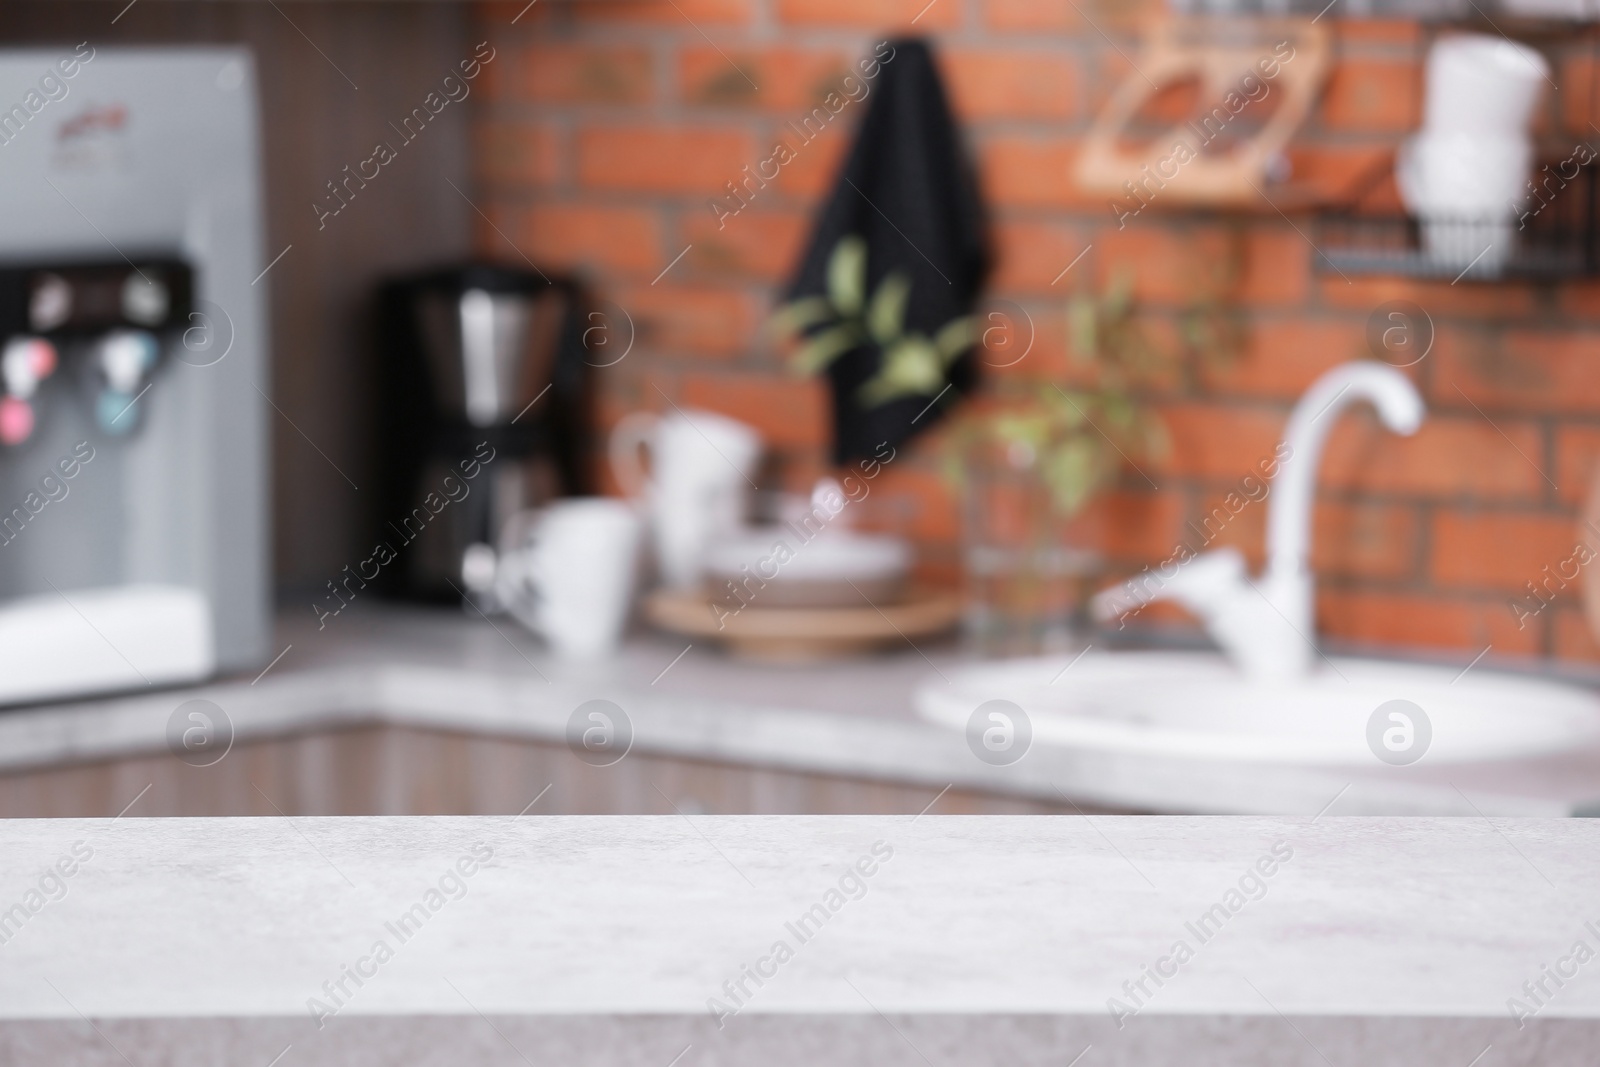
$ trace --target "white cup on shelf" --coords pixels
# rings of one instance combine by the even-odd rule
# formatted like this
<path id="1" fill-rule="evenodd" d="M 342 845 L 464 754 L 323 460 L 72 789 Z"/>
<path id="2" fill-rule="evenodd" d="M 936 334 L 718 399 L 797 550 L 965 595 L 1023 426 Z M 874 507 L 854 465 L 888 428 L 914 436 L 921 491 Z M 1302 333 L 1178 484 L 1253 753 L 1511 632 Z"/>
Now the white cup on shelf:
<path id="1" fill-rule="evenodd" d="M 1452 270 L 1468 268 L 1487 274 L 1497 273 L 1508 261 L 1516 246 L 1517 205 L 1533 161 L 1533 147 L 1526 137 L 1475 135 L 1424 131 L 1402 145 L 1396 164 L 1396 181 L 1408 210 L 1419 220 L 1424 250 L 1430 258 Z"/>
<path id="2" fill-rule="evenodd" d="M 1544 57 L 1531 47 L 1496 36 L 1481 34 L 1460 34 L 1441 37 L 1429 51 L 1425 73 L 1424 129 L 1431 133 L 1496 134 L 1526 136 L 1545 86 L 1549 84 L 1550 68 Z"/>
<path id="3" fill-rule="evenodd" d="M 1394 172 L 1403 203 L 1419 224 L 1424 254 L 1439 267 L 1490 276 L 1500 273 L 1516 251 L 1518 218 L 1534 160 L 1531 124 L 1549 77 L 1549 63 L 1534 49 L 1496 36 L 1460 34 L 1440 38 L 1430 50 L 1425 69 L 1424 127 L 1400 147 Z"/>

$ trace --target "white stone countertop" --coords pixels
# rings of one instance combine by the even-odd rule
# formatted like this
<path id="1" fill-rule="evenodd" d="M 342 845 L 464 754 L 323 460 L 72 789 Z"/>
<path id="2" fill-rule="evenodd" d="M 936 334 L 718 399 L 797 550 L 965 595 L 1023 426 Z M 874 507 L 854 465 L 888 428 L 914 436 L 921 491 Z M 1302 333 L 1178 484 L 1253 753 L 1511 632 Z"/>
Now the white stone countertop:
<path id="1" fill-rule="evenodd" d="M 1100 1063 L 1133 1062 L 1155 1042 L 1209 1040 L 1276 1054 L 1232 1063 L 1430 1062 L 1459 1067 L 1491 1043 L 1497 1063 L 1591 1063 L 1600 1028 L 1600 823 L 1587 820 L 922 815 L 886 817 L 562 817 L 30 820 L 0 821 L 1 905 L 0 1055 L 53 1040 L 98 1044 L 81 1020 L 273 1020 L 257 1036 L 261 1064 L 286 1043 L 307 1063 L 374 1017 L 454 1017 L 488 1035 L 495 1019 L 520 1021 L 522 1040 L 548 1041 L 573 1020 L 648 1016 L 661 1047 L 616 1059 L 662 1067 L 687 1042 L 718 1063 L 773 1016 L 807 1019 L 808 1033 L 834 1025 L 882 1027 L 894 1063 L 918 1063 L 891 1027 L 932 1065 L 976 1040 L 993 1063 L 1002 1029 L 1032 1018 L 1045 1032 L 1010 1036 L 1061 1067 L 1088 1044 Z M 931 1017 L 962 1017 L 966 1031 L 948 1047 L 925 1025 Z M 177 1032 L 106 1030 L 101 1038 L 156 1042 Z"/>
<path id="2" fill-rule="evenodd" d="M 1206 813 L 1561 816 L 1592 809 L 1600 799 L 1600 748 L 1550 758 L 1436 768 L 1426 765 L 1351 770 L 1158 759 L 1038 745 L 1016 765 L 995 768 L 975 759 L 958 733 L 918 719 L 911 692 L 921 680 L 962 662 L 950 645 L 927 644 L 862 660 L 805 666 L 770 666 L 741 662 L 705 646 L 660 636 L 637 636 L 613 659 L 585 665 L 558 661 L 510 621 L 491 623 L 452 611 L 382 607 L 346 612 L 319 630 L 309 611 L 280 617 L 277 646 L 284 652 L 266 672 L 184 689 L 142 690 L 100 699 L 0 710 L 0 772 L 163 750 L 168 719 L 181 702 L 200 696 L 224 709 L 240 741 L 374 721 L 561 742 L 573 709 L 591 698 L 611 699 L 629 714 L 638 751 L 921 785 L 935 792 L 947 785 L 1127 810 Z"/>

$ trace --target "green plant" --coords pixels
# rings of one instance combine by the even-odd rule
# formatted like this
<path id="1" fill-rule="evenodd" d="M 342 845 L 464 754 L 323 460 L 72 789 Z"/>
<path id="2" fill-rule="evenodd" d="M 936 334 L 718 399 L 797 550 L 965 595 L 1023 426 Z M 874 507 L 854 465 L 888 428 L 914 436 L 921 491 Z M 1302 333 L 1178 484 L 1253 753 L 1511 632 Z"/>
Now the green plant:
<path id="1" fill-rule="evenodd" d="M 952 431 L 945 471 L 958 484 L 964 484 L 978 449 L 991 449 L 1014 469 L 1035 469 L 1048 491 L 1053 511 L 1060 517 L 1071 518 L 1115 479 L 1123 464 L 1161 456 L 1170 447 L 1162 421 L 1136 398 L 1136 386 L 1173 368 L 1174 357 L 1153 342 L 1136 312 L 1132 272 L 1119 272 L 1103 294 L 1074 297 L 1068 308 L 1070 350 L 1084 384 L 1031 383 L 1007 386 L 959 416 Z"/>
<path id="2" fill-rule="evenodd" d="M 858 235 L 840 238 L 829 258 L 826 295 L 805 296 L 782 307 L 773 316 L 772 325 L 777 332 L 799 338 L 799 346 L 791 358 L 792 369 L 805 376 L 820 373 L 836 359 L 860 345 L 874 344 L 884 353 L 880 371 L 861 387 L 857 395 L 862 406 L 873 407 L 904 396 L 937 396 L 945 387 L 950 364 L 977 339 L 972 315 L 960 316 L 946 323 L 933 337 L 905 330 L 905 314 L 912 283 L 902 271 L 890 271 L 869 296 L 866 283 L 868 243 Z"/>

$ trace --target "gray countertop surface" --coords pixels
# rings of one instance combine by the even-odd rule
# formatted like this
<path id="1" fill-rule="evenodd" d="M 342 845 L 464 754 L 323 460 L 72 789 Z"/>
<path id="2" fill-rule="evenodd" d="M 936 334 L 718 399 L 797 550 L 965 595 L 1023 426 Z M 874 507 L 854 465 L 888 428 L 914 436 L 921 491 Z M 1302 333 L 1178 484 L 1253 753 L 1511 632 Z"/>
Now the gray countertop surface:
<path id="1" fill-rule="evenodd" d="M 918 719 L 911 701 L 916 684 L 955 669 L 963 660 L 953 647 L 927 644 L 867 659 L 799 667 L 743 663 L 709 647 L 660 636 L 637 636 L 612 659 L 590 663 L 562 662 L 508 621 L 491 622 L 449 610 L 378 608 L 331 617 L 320 630 L 309 613 L 293 612 L 279 619 L 279 657 L 266 672 L 184 689 L 140 690 L 100 699 L 0 710 L 0 771 L 108 758 L 164 749 L 169 719 L 180 703 L 200 696 L 226 712 L 238 741 L 372 721 L 561 742 L 574 709 L 590 699 L 611 699 L 629 718 L 638 751 L 923 785 L 935 791 L 947 785 L 1132 810 L 1205 813 L 1566 816 L 1600 799 L 1600 750 L 1586 749 L 1543 759 L 1436 767 L 1312 768 L 1137 757 L 1039 744 L 1014 766 L 992 767 L 974 757 L 959 733 Z"/>
<path id="2" fill-rule="evenodd" d="M 1508 1019 L 1508 997 L 1534 1004 L 1522 987 L 1582 943 L 1600 947 L 1600 824 L 1589 820 L 1043 816 L 525 817 L 39 820 L 0 821 L 0 907 L 13 908 L 0 950 L 0 1018 L 161 1017 L 443 1014 L 1045 1013 L 1110 1019 L 1113 999 L 1130 1014 L 1405 1016 Z M 1600 1019 L 1600 982 L 1585 972 L 1544 996 L 1540 1019 Z"/>

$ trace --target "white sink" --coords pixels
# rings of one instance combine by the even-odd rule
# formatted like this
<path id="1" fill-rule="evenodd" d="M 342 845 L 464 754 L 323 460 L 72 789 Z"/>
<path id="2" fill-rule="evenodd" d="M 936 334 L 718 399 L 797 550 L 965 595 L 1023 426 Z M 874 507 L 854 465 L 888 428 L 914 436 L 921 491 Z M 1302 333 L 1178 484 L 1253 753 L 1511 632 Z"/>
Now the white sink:
<path id="1" fill-rule="evenodd" d="M 985 702 L 1005 699 L 1025 710 L 1035 743 L 1132 754 L 1209 760 L 1378 767 L 1381 758 L 1369 744 L 1369 723 L 1378 707 L 1394 700 L 1410 701 L 1424 712 L 1432 735 L 1421 758 L 1424 765 L 1517 758 L 1559 751 L 1600 739 L 1600 696 L 1579 687 L 1476 669 L 1462 675 L 1459 669 L 1357 659 L 1322 661 L 1306 676 L 1282 680 L 1251 679 L 1219 655 L 1170 653 L 1090 653 L 1069 667 L 1070 658 L 1024 659 L 966 666 L 926 680 L 916 692 L 916 706 L 923 717 L 964 731 Z"/>
<path id="2" fill-rule="evenodd" d="M 1282 443 L 1253 470 L 1270 481 L 1266 570 L 1252 578 L 1242 553 L 1229 547 L 1175 554 L 1095 597 L 1095 613 L 1107 623 L 1157 600 L 1176 601 L 1203 624 L 1224 655 L 1141 653 L 1086 654 L 1081 660 L 1037 659 L 967 666 L 921 684 L 915 697 L 922 716 L 963 730 L 975 757 L 1001 767 L 1022 758 L 1033 743 L 1123 754 L 1193 760 L 1365 767 L 1481 762 L 1543 755 L 1591 744 L 1600 738 L 1600 694 L 1575 686 L 1495 672 L 1359 659 L 1328 660 L 1316 649 L 1315 576 L 1309 564 L 1315 477 L 1326 438 L 1343 407 L 1368 400 L 1391 431 L 1414 434 L 1426 414 L 1414 383 L 1394 368 L 1367 360 L 1336 366 L 1317 379 L 1292 410 Z"/>

